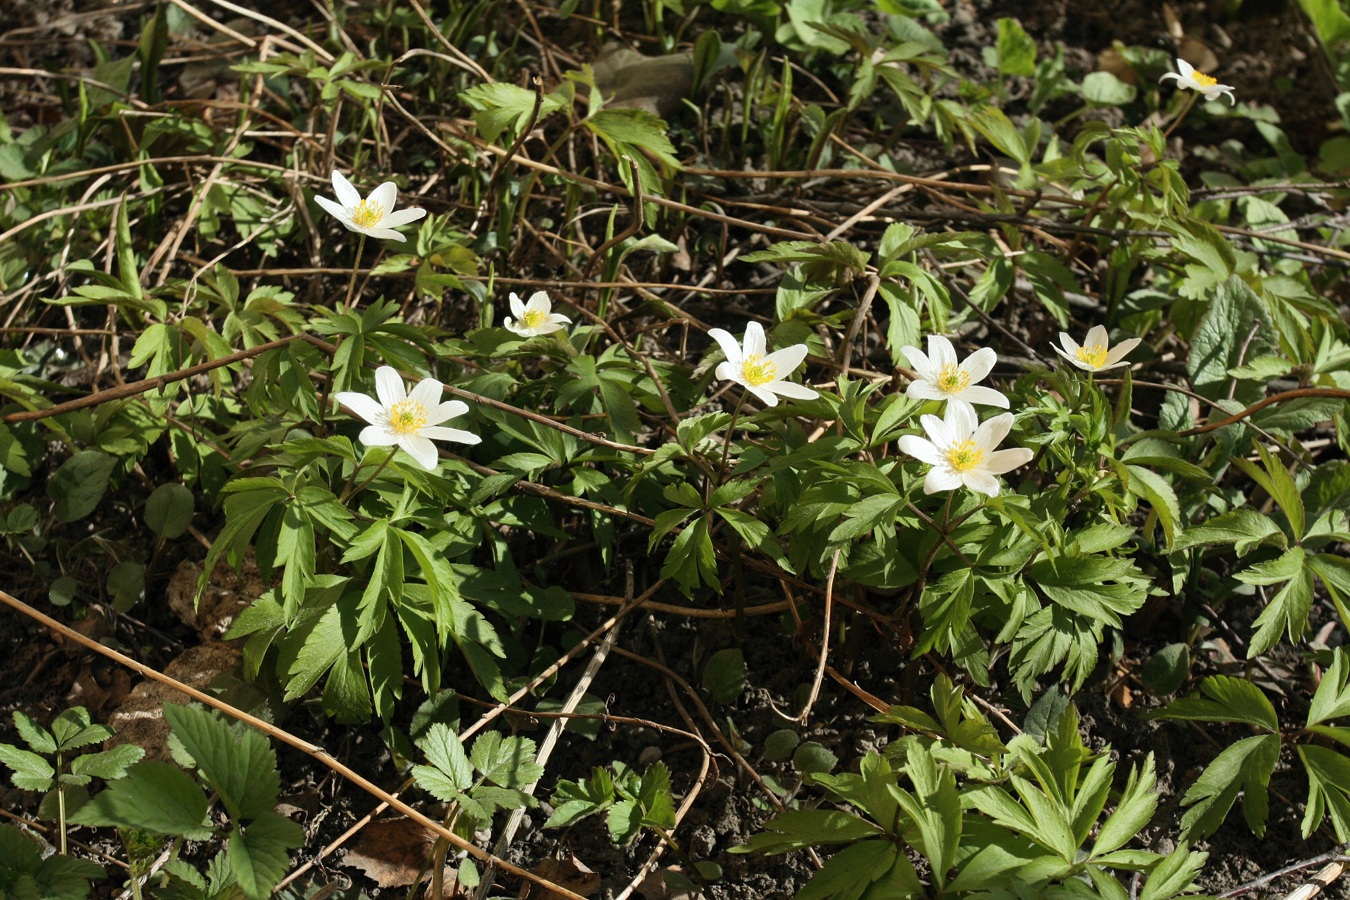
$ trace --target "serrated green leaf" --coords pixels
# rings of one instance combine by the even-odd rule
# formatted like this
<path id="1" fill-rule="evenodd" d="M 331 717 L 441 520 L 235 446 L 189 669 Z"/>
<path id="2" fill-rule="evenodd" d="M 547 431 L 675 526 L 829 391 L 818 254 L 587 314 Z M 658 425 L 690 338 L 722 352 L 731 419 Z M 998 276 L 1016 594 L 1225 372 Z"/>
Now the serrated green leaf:
<path id="1" fill-rule="evenodd" d="M 0 761 L 11 770 L 11 780 L 15 786 L 23 790 L 40 791 L 49 790 L 54 784 L 55 769 L 45 758 L 33 752 L 21 749 L 9 744 L 0 744 Z"/>
<path id="2" fill-rule="evenodd" d="M 504 787 L 522 788 L 537 781 L 543 775 L 543 768 L 536 762 L 536 744 L 527 738 L 513 736 L 504 738 L 497 732 L 485 732 L 476 739 L 469 756 L 473 765 L 487 780 Z"/>
<path id="3" fill-rule="evenodd" d="M 452 729 L 441 723 L 433 723 L 428 728 L 425 735 L 418 741 L 418 746 L 426 754 L 428 761 L 448 777 L 457 790 L 466 790 L 473 782 L 473 768 L 458 737 Z"/>
<path id="4" fill-rule="evenodd" d="M 145 752 L 141 747 L 129 744 L 124 744 L 106 751 L 79 756 L 70 763 L 70 771 L 74 774 L 95 777 L 110 781 L 123 777 L 127 768 L 144 758 Z"/>
<path id="5" fill-rule="evenodd" d="M 242 826 L 237 826 L 230 832 L 228 852 L 235 878 L 249 900 L 265 900 L 289 870 L 288 850 L 303 845 L 305 833 L 300 826 L 284 817 L 269 811 Z"/>
<path id="6" fill-rule="evenodd" d="M 16 710 L 13 714 L 13 719 L 15 726 L 21 737 L 30 748 L 38 753 L 53 754 L 57 751 L 57 744 L 54 736 L 30 717 L 21 711 Z"/>
<path id="7" fill-rule="evenodd" d="M 183 744 L 207 780 L 217 792 L 233 819 L 248 819 L 270 814 L 277 801 L 279 781 L 275 755 L 266 737 L 252 728 L 241 725 L 233 727 L 217 712 L 199 708 L 165 704 L 164 714 L 174 734 Z"/>
<path id="8" fill-rule="evenodd" d="M 193 840 L 204 840 L 212 834 L 206 822 L 207 798 L 191 777 L 175 766 L 153 761 L 141 761 L 129 767 L 124 777 L 115 781 L 69 818 L 72 823 L 85 825 L 138 828 L 169 836 L 184 836 Z"/>

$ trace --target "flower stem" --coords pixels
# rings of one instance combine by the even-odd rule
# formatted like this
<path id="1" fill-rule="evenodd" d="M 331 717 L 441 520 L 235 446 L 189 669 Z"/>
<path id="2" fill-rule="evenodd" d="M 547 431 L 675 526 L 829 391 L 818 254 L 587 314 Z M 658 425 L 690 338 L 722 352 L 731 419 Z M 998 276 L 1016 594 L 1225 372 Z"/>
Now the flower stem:
<path id="1" fill-rule="evenodd" d="M 347 289 L 343 308 L 343 312 L 350 311 L 353 304 L 355 287 L 357 279 L 359 273 L 360 263 L 366 239 L 366 235 L 362 232 L 359 236 L 358 245 L 352 271 Z"/>
<path id="2" fill-rule="evenodd" d="M 397 452 L 396 446 L 389 455 L 384 459 L 371 476 L 359 485 L 352 487 L 361 466 L 359 465 L 354 470 L 339 499 L 339 503 L 345 505 L 349 498 L 363 489 L 379 476 L 392 460 Z"/>
<path id="3" fill-rule="evenodd" d="M 1164 140 L 1170 137 L 1191 110 L 1197 101 L 1200 95 L 1195 92 L 1188 92 L 1188 97 L 1185 104 L 1176 117 L 1163 134 Z"/>
<path id="4" fill-rule="evenodd" d="M 729 447 L 735 424 L 745 400 L 745 393 L 743 392 L 735 407 L 724 438 L 722 453 L 717 476 L 717 486 L 721 485 L 725 476 L 729 453 Z"/>

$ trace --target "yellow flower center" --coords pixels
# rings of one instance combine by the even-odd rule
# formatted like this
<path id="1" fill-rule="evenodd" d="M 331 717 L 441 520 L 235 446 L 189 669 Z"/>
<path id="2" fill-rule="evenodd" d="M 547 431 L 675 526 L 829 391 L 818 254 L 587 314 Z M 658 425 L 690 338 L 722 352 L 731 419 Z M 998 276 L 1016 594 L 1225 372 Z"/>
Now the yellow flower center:
<path id="1" fill-rule="evenodd" d="M 1211 87 L 1217 84 L 1217 80 L 1215 77 L 1196 71 L 1192 73 L 1192 78 L 1200 87 Z"/>
<path id="2" fill-rule="evenodd" d="M 970 374 L 955 363 L 949 363 L 942 368 L 938 374 L 936 383 L 938 388 L 945 393 L 959 393 L 969 387 L 971 380 Z"/>
<path id="3" fill-rule="evenodd" d="M 544 324 L 546 316 L 545 312 L 535 309 L 527 309 L 521 317 L 520 323 L 522 327 L 530 329 L 536 328 Z"/>
<path id="4" fill-rule="evenodd" d="M 950 467 L 957 472 L 967 472 L 979 465 L 983 460 L 985 455 L 983 451 L 977 447 L 973 440 L 967 440 L 952 445 L 946 452 L 946 458 Z"/>
<path id="5" fill-rule="evenodd" d="M 354 209 L 351 216 L 353 224 L 362 227 L 375 227 L 383 218 L 383 210 L 381 206 L 368 200 L 362 200 Z"/>
<path id="6" fill-rule="evenodd" d="M 406 399 L 391 406 L 389 410 L 389 428 L 399 435 L 405 435 L 418 434 L 428 423 L 428 413 L 423 405 L 411 399 Z"/>
<path id="7" fill-rule="evenodd" d="M 1076 352 L 1077 359 L 1095 368 L 1100 368 L 1105 364 L 1107 357 L 1107 346 L 1098 344 L 1096 345 L 1082 346 Z"/>
<path id="8" fill-rule="evenodd" d="M 756 355 L 752 355 L 745 358 L 742 365 L 742 374 L 746 383 L 752 386 L 759 387 L 771 383 L 777 379 L 777 366 L 772 360 Z"/>

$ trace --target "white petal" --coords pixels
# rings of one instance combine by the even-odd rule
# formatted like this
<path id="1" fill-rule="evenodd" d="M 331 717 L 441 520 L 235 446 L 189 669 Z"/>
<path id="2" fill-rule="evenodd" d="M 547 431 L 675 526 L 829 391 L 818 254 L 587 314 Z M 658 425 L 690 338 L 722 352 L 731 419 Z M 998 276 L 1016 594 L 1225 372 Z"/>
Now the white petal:
<path id="1" fill-rule="evenodd" d="M 437 425 L 424 427 L 420 432 L 421 436 L 434 440 L 451 441 L 466 444 L 477 444 L 481 442 L 481 437 L 468 431 L 450 427 Z"/>
<path id="2" fill-rule="evenodd" d="M 391 446 L 397 443 L 398 435 L 386 427 L 378 425 L 368 425 L 358 434 L 358 439 L 364 446 Z"/>
<path id="3" fill-rule="evenodd" d="M 376 371 L 375 377 L 377 396 L 386 410 L 407 398 L 406 391 L 403 381 L 395 369 L 389 366 L 380 366 Z"/>
<path id="4" fill-rule="evenodd" d="M 744 385 L 739 368 L 739 366 L 735 365 L 728 361 L 725 361 L 718 364 L 715 371 L 716 379 L 729 381 Z"/>
<path id="5" fill-rule="evenodd" d="M 406 242 L 406 237 L 400 233 L 387 228 L 380 227 L 358 226 L 351 226 L 351 230 L 357 231 L 378 240 L 392 240 L 400 242 Z"/>
<path id="6" fill-rule="evenodd" d="M 897 445 L 901 452 L 930 465 L 941 465 L 945 463 L 945 455 L 930 441 L 914 435 L 903 435 L 897 441 Z"/>
<path id="7" fill-rule="evenodd" d="M 993 474 L 1002 474 L 1026 464 L 1031 461 L 1034 456 L 1034 452 L 1026 448 L 1012 448 L 993 452 L 987 456 L 982 467 Z"/>
<path id="8" fill-rule="evenodd" d="M 429 412 L 441 405 L 443 394 L 443 384 L 434 378 L 427 378 L 419 381 L 409 394 L 409 399 L 419 404 Z"/>
<path id="9" fill-rule="evenodd" d="M 941 491 L 953 490 L 962 486 L 962 479 L 957 473 L 940 466 L 935 466 L 928 471 L 925 477 L 923 488 L 925 494 L 931 494 Z"/>
<path id="10" fill-rule="evenodd" d="M 936 374 L 927 356 L 918 348 L 910 346 L 904 346 L 899 349 L 910 363 L 916 374 L 921 378 L 927 380 L 933 380 Z"/>
<path id="11" fill-rule="evenodd" d="M 809 400 L 819 396 L 817 391 L 809 387 L 786 381 L 777 380 L 766 386 L 766 388 L 782 396 L 797 399 Z"/>
<path id="12" fill-rule="evenodd" d="M 373 398 L 358 392 L 339 392 L 334 395 L 335 400 L 359 418 L 370 424 L 381 424 L 387 419 L 387 413 L 384 407 Z"/>
<path id="13" fill-rule="evenodd" d="M 518 318 L 524 316 L 526 311 L 526 307 L 517 294 L 513 292 L 509 294 L 509 306 L 513 315 Z"/>
<path id="14" fill-rule="evenodd" d="M 559 323 L 550 321 L 546 321 L 535 327 L 533 331 L 535 335 L 544 335 L 554 333 L 563 329 L 563 325 Z"/>
<path id="15" fill-rule="evenodd" d="M 976 385 L 968 388 L 951 397 L 969 403 L 1000 407 L 1006 409 L 1010 408 L 1010 403 L 1007 397 L 995 389 L 984 386 Z"/>
<path id="16" fill-rule="evenodd" d="M 343 207 L 354 208 L 361 202 L 361 197 L 358 191 L 341 172 L 334 170 L 331 176 L 331 181 L 338 201 Z"/>
<path id="17" fill-rule="evenodd" d="M 437 425 L 450 419 L 458 417 L 468 413 L 469 407 L 465 402 L 455 399 L 443 402 L 428 411 L 428 425 Z"/>
<path id="18" fill-rule="evenodd" d="M 314 199 L 319 206 L 328 213 L 350 228 L 351 224 L 350 214 L 345 208 L 324 197 L 316 195 Z"/>
<path id="19" fill-rule="evenodd" d="M 961 481 L 971 490 L 991 496 L 996 496 L 999 492 L 1000 486 L 996 477 L 981 469 L 974 469 L 961 475 Z"/>
<path id="20" fill-rule="evenodd" d="M 412 207 L 391 212 L 381 220 L 381 226 L 388 228 L 397 228 L 421 219 L 426 216 L 426 210 L 418 207 Z"/>
<path id="21" fill-rule="evenodd" d="M 433 472 L 439 464 L 439 457 L 434 444 L 429 439 L 416 435 L 405 435 L 401 436 L 397 442 L 399 447 L 409 454 L 425 469 Z"/>
<path id="22" fill-rule="evenodd" d="M 763 357 L 767 355 L 767 345 L 763 327 L 758 322 L 752 321 L 747 324 L 744 340 L 744 353 L 746 357 Z"/>
<path id="23" fill-rule="evenodd" d="M 764 403 L 766 407 L 775 407 L 778 403 L 777 396 L 771 391 L 765 388 L 752 385 L 744 385 L 751 393 L 757 397 Z"/>
<path id="24" fill-rule="evenodd" d="M 942 335 L 933 334 L 928 336 L 928 360 L 934 371 L 939 372 L 948 365 L 955 365 L 957 361 L 955 350 L 950 341 Z"/>
<path id="25" fill-rule="evenodd" d="M 1142 338 L 1131 338 L 1121 342 L 1108 352 L 1103 368 L 1114 367 L 1141 342 Z"/>
<path id="26" fill-rule="evenodd" d="M 536 311 L 547 315 L 551 309 L 551 301 L 548 294 L 544 291 L 538 291 L 531 295 L 525 307 L 526 312 Z"/>
<path id="27" fill-rule="evenodd" d="M 944 419 L 944 424 L 955 440 L 960 441 L 968 439 L 975 433 L 979 424 L 978 419 L 973 407 L 967 402 L 954 398 L 949 402 Z M 1011 420 L 1011 414 L 1004 414 Z"/>
<path id="28" fill-rule="evenodd" d="M 777 351 L 767 356 L 766 360 L 773 363 L 779 378 L 791 373 L 799 367 L 807 355 L 808 350 L 805 344 L 796 344 Z"/>
<path id="29" fill-rule="evenodd" d="M 1193 80 L 1193 74 L 1195 70 L 1193 66 L 1185 60 L 1178 57 L 1176 63 L 1180 76 L 1189 80 Z"/>
<path id="30" fill-rule="evenodd" d="M 1083 346 L 1088 347 L 1108 346 L 1109 342 L 1109 336 L 1106 328 L 1102 325 L 1095 325 L 1088 331 L 1084 341 Z"/>
<path id="31" fill-rule="evenodd" d="M 978 350 L 972 354 L 959 367 L 968 374 L 972 383 L 977 383 L 983 380 L 992 370 L 997 361 L 997 354 L 993 349 L 985 347 Z"/>
<path id="32" fill-rule="evenodd" d="M 379 224 L 384 224 L 383 219 L 391 213 L 397 201 L 397 188 L 395 184 L 387 181 L 372 190 L 367 198 L 368 204 L 378 207 L 381 211 L 381 219 Z"/>
<path id="33" fill-rule="evenodd" d="M 964 440 L 964 437 L 957 437 L 943 420 L 929 414 L 925 414 L 920 417 L 920 424 L 932 442 L 940 449 L 944 450 L 959 440 Z"/>
<path id="34" fill-rule="evenodd" d="M 1060 338 L 1066 357 L 1072 359 L 1076 357 L 1077 352 L 1081 346 L 1068 334 L 1064 332 L 1060 332 Z"/>
<path id="35" fill-rule="evenodd" d="M 1190 82 L 1184 80 L 1182 76 L 1174 72 L 1167 72 L 1160 77 L 1160 83 L 1170 80 L 1175 80 L 1178 84 L 1179 87 L 1184 88 L 1190 86 Z"/>
<path id="36" fill-rule="evenodd" d="M 1010 413 L 1005 413 L 994 417 L 981 424 L 975 431 L 972 438 L 978 448 L 986 453 L 991 452 L 1006 437 L 1014 422 L 1014 416 Z"/>
<path id="37" fill-rule="evenodd" d="M 947 399 L 948 395 L 934 386 L 928 381 L 913 381 L 906 387 L 906 396 L 914 399 L 943 401 Z"/>
<path id="38" fill-rule="evenodd" d="M 713 328 L 708 331 L 709 336 L 713 338 L 722 350 L 726 361 L 738 369 L 744 357 L 740 345 L 729 332 L 719 328 Z M 723 376 L 719 374 L 719 376 L 731 380 L 736 380 L 731 376 Z M 719 373 L 722 369 L 719 365 Z"/>
<path id="39" fill-rule="evenodd" d="M 561 326 L 571 324 L 571 319 L 565 315 L 557 313 L 549 313 L 546 320 L 547 324 Z"/>

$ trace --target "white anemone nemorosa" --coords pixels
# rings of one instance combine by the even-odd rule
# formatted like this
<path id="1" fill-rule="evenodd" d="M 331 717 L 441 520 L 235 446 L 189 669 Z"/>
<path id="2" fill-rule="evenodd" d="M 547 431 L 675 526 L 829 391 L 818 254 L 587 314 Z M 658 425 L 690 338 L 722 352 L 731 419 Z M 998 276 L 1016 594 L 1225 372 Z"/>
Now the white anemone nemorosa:
<path id="1" fill-rule="evenodd" d="M 443 394 L 442 383 L 432 378 L 421 379 L 409 393 L 397 371 L 389 366 L 380 366 L 375 373 L 377 399 L 357 392 L 339 392 L 334 395 L 336 401 L 369 424 L 360 432 L 359 441 L 368 446 L 399 446 L 428 471 L 436 470 L 439 460 L 433 440 L 452 441 L 467 444 L 479 444 L 482 438 L 470 432 L 441 425 L 445 421 L 467 413 L 469 406 L 460 400 L 441 401 Z"/>
<path id="2" fill-rule="evenodd" d="M 731 381 L 744 387 L 771 408 L 777 404 L 779 395 L 796 399 L 813 399 L 819 395 L 813 388 L 782 380 L 802 363 L 807 354 L 806 344 L 796 344 L 768 354 L 764 329 L 759 323 L 751 321 L 747 326 L 742 346 L 730 333 L 720 328 L 711 328 L 708 333 L 720 345 L 726 360 L 717 366 L 715 373 L 718 378 Z"/>
<path id="3" fill-rule="evenodd" d="M 338 171 L 334 169 L 331 180 L 337 199 L 336 203 L 322 196 L 316 196 L 315 201 L 349 230 L 379 239 L 406 241 L 406 237 L 393 229 L 409 224 L 424 217 L 427 211 L 415 207 L 395 211 L 397 188 L 393 182 L 383 182 L 364 199 L 353 185 Z"/>
<path id="4" fill-rule="evenodd" d="M 1030 461 L 1034 453 L 1027 448 L 995 449 L 1009 431 L 1015 419 L 1012 413 L 1003 413 L 979 424 L 973 407 L 963 401 L 948 403 L 944 419 L 929 414 L 921 416 L 921 424 L 928 438 L 911 435 L 902 436 L 897 442 L 901 451 L 931 466 L 924 479 L 924 493 L 929 494 L 963 487 L 990 496 L 998 495 L 1000 487 L 997 477 Z"/>
<path id="5" fill-rule="evenodd" d="M 504 327 L 521 336 L 528 337 L 546 334 L 558 331 L 571 322 L 568 316 L 551 312 L 551 301 L 546 291 L 538 291 L 530 296 L 528 302 L 523 303 L 515 292 L 509 294 L 510 309 L 515 318 L 509 316 L 504 319 Z"/>
<path id="6" fill-rule="evenodd" d="M 991 348 L 981 348 L 962 361 L 958 361 L 954 347 L 947 338 L 937 334 L 928 336 L 928 354 L 912 346 L 901 347 L 901 351 L 909 361 L 918 378 L 909 384 L 905 392 L 908 397 L 926 400 L 958 400 L 968 403 L 1010 408 L 1009 400 L 997 390 L 977 384 L 989 374 L 997 360 L 997 353 Z"/>
<path id="7" fill-rule="evenodd" d="M 1207 101 L 1213 101 L 1224 95 L 1229 99 L 1231 105 L 1235 105 L 1234 87 L 1218 83 L 1217 78 L 1200 72 L 1184 59 L 1176 58 L 1177 72 L 1169 72 L 1160 77 L 1160 81 L 1175 80 L 1180 88 L 1195 90 L 1202 94 Z"/>
<path id="8" fill-rule="evenodd" d="M 1063 347 L 1052 345 L 1053 349 L 1075 366 L 1086 371 L 1096 372 L 1129 365 L 1123 358 L 1141 342 L 1141 338 L 1131 338 L 1123 341 L 1114 347 L 1110 347 L 1107 329 L 1100 324 L 1089 329 L 1084 342 L 1081 346 L 1065 332 L 1060 332 L 1060 340 Z"/>

